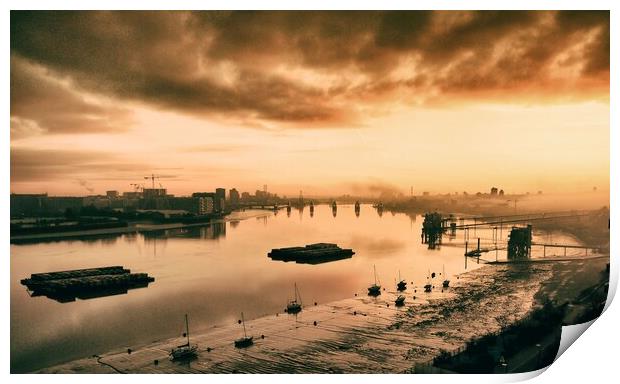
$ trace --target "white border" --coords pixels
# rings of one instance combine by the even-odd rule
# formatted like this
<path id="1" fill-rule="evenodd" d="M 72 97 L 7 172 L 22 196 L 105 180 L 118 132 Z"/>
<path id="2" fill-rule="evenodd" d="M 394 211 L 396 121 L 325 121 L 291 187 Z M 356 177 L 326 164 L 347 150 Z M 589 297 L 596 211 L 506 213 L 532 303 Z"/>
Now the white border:
<path id="1" fill-rule="evenodd" d="M 585 1 L 560 1 L 530 0 L 494 2 L 477 0 L 469 1 L 446 0 L 428 1 L 351 1 L 317 0 L 310 2 L 292 4 L 288 1 L 264 1 L 253 3 L 235 0 L 197 1 L 184 0 L 168 1 L 154 0 L 147 2 L 116 0 L 89 2 L 83 0 L 43 1 L 24 0 L 2 2 L 8 5 L 0 17 L 0 23 L 3 27 L 2 51 L 5 55 L 2 65 L 2 74 L 5 86 L 2 95 L 3 100 L 4 122 L 8 125 L 10 112 L 9 63 L 9 36 L 10 30 L 9 9 L 375 9 L 379 7 L 386 9 L 593 9 L 611 9 L 611 114 L 610 119 L 611 221 L 617 224 L 619 217 L 616 209 L 618 190 L 618 143 L 620 142 L 617 107 L 614 103 L 618 88 L 618 77 L 615 70 L 618 62 L 618 2 L 593 0 Z M 542 375 L 535 382 L 607 382 L 612 377 L 616 376 L 618 332 L 616 328 L 620 322 L 620 306 L 616 304 L 609 307 L 600 319 L 594 322 L 586 333 L 587 337 L 581 337 Z M 7 240 L 3 255 L 5 266 L 2 272 L 6 289 L 1 296 L 2 305 L 5 310 L 2 320 L 2 331 L 6 344 L 1 350 L 0 360 L 2 371 L 11 382 L 30 382 L 34 379 L 60 383 L 82 381 L 83 377 L 62 375 L 39 377 L 27 375 L 9 375 L 10 347 L 10 327 L 9 244 Z M 423 380 L 427 382 L 438 382 L 481 383 L 518 381 L 538 376 L 539 371 L 527 374 L 501 376 L 497 375 L 432 375 L 397 378 L 396 380 Z M 183 377 L 184 381 L 197 382 L 206 380 L 226 383 L 251 380 L 258 383 L 294 381 L 298 383 L 311 383 L 318 377 L 310 375 L 298 375 L 291 377 L 280 375 L 242 377 L 238 375 L 209 375 L 208 378 L 198 375 L 190 377 Z M 10 189 L 9 130 L 7 126 L 0 137 L 4 149 L 1 153 L 3 165 L 2 170 L 1 208 L 4 219 L 1 224 L 4 237 L 8 240 L 9 193 Z M 371 375 L 329 375 L 319 380 L 365 383 L 396 379 L 391 377 Z M 612 285 L 614 292 L 618 279 L 618 258 L 615 254 L 618 241 L 618 231 L 612 232 L 611 238 L 612 268 Z M 176 377 L 152 375 L 147 377 L 132 377 L 114 376 L 113 381 L 146 380 L 157 383 L 180 379 Z M 109 375 L 89 375 L 88 381 L 103 383 L 111 380 Z"/>

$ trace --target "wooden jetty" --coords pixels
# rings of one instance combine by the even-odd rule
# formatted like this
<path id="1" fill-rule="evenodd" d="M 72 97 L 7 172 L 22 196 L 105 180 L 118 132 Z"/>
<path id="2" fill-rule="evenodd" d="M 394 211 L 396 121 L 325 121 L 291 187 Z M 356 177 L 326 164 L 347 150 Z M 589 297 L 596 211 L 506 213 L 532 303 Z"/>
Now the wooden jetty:
<path id="1" fill-rule="evenodd" d="M 272 260 L 289 261 L 294 261 L 298 263 L 317 263 L 343 259 L 352 257 L 355 253 L 352 249 L 344 249 L 339 247 L 335 244 L 329 243 L 317 243 L 308 245 L 304 247 L 290 247 L 277 249 L 273 249 L 268 255 Z"/>
<path id="2" fill-rule="evenodd" d="M 62 302 L 74 301 L 78 298 L 85 299 L 126 293 L 128 289 L 144 287 L 155 280 L 146 273 L 133 273 L 128 269 L 121 266 L 106 267 L 72 270 L 32 274 L 30 278 L 22 279 L 21 284 L 26 286 L 33 296 L 44 296 Z"/>

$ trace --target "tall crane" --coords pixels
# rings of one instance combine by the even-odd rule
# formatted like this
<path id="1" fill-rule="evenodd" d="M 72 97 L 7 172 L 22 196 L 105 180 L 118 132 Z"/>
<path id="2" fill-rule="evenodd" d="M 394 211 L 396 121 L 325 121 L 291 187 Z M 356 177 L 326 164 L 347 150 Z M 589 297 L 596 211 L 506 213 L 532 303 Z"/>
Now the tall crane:
<path id="1" fill-rule="evenodd" d="M 152 189 L 155 189 L 155 179 L 160 179 L 161 177 L 157 175 L 153 174 L 149 176 L 144 176 L 145 181 L 146 180 L 150 179 L 152 183 Z"/>

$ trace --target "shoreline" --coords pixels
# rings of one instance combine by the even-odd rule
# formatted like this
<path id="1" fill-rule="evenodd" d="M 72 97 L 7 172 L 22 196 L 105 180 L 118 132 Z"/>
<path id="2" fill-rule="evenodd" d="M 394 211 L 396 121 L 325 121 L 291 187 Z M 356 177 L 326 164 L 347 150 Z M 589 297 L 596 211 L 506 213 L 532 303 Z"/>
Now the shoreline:
<path id="1" fill-rule="evenodd" d="M 198 344 L 199 355 L 196 360 L 182 364 L 168 360 L 168 351 L 179 343 L 179 339 L 167 339 L 139 346 L 126 346 L 132 349 L 131 353 L 119 349 L 92 357 L 79 359 L 39 370 L 40 373 L 112 373 L 116 371 L 131 373 L 233 373 L 244 372 L 281 373 L 412 372 L 416 366 L 427 365 L 439 354 L 446 351 L 459 352 L 470 342 L 499 331 L 498 319 L 503 317 L 513 324 L 528 315 L 540 302 L 540 295 L 568 298 L 574 293 L 563 288 L 565 279 L 593 264 L 604 265 L 605 257 L 593 259 L 535 263 L 502 264 L 488 265 L 459 275 L 447 292 L 440 292 L 440 287 L 427 297 L 418 286 L 416 294 L 411 286 L 407 293 L 406 307 L 398 309 L 392 305 L 397 292 L 387 291 L 375 299 L 366 296 L 363 292 L 355 297 L 315 306 L 308 306 L 297 316 L 283 313 L 247 321 L 246 325 L 255 338 L 255 345 L 245 350 L 235 349 L 232 344 L 240 332 L 238 324 L 218 325 L 202 333 L 192 335 L 192 341 Z M 515 291 L 521 296 L 515 301 Z"/>
<path id="2" fill-rule="evenodd" d="M 185 228 L 206 226 L 208 225 L 228 222 L 232 221 L 249 219 L 269 215 L 269 213 L 264 212 L 251 215 L 247 215 L 240 218 L 231 217 L 228 215 L 222 218 L 204 222 L 194 223 L 144 224 L 137 223 L 131 224 L 125 227 L 97 229 L 57 233 L 45 233 L 28 235 L 10 236 L 10 244 L 16 244 L 39 241 L 61 241 L 65 239 L 109 235 L 119 235 L 127 233 L 135 233 Z"/>
<path id="3" fill-rule="evenodd" d="M 590 262 L 583 263 L 577 271 L 567 262 L 572 260 L 563 260 L 553 265 L 553 277 L 543 282 L 535 297 L 537 305 L 526 317 L 513 324 L 503 327 L 499 332 L 485 336 L 468 344 L 466 349 L 455 354 L 446 353 L 434 360 L 432 365 L 420 367 L 418 372 L 425 373 L 443 372 L 448 373 L 517 373 L 533 371 L 546 367 L 553 363 L 559 348 L 563 326 L 579 324 L 596 319 L 602 312 L 608 295 L 609 271 L 604 267 L 610 256 L 590 258 Z M 574 279 L 576 274 L 580 279 Z"/>

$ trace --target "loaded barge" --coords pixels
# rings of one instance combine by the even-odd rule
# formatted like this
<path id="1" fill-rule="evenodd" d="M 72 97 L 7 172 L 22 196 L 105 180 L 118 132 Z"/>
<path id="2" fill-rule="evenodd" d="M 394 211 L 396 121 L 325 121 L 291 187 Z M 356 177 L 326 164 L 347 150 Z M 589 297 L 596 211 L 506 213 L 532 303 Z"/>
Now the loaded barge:
<path id="1" fill-rule="evenodd" d="M 343 259 L 352 257 L 355 253 L 352 249 L 344 249 L 339 247 L 335 244 L 329 243 L 318 243 L 314 244 L 311 244 L 304 247 L 293 247 L 274 249 L 267 254 L 272 260 L 289 261 L 294 261 L 298 263 L 315 264 Z"/>
<path id="2" fill-rule="evenodd" d="M 44 296 L 62 302 L 72 302 L 77 298 L 84 299 L 127 293 L 128 289 L 147 287 L 149 283 L 155 280 L 146 273 L 133 273 L 121 266 L 105 267 L 62 271 L 32 274 L 30 278 L 22 279 L 21 284 L 26 286 L 33 296 Z"/>

